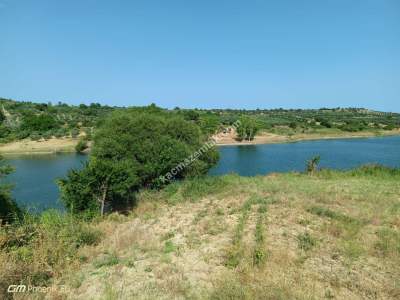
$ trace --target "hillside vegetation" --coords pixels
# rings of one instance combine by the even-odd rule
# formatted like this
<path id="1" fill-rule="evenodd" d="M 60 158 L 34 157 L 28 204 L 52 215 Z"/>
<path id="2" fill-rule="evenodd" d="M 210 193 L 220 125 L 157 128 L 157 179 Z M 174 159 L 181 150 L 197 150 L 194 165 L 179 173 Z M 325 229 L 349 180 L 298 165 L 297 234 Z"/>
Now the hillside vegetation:
<path id="1" fill-rule="evenodd" d="M 0 230 L 0 283 L 1 289 L 17 279 L 21 282 L 55 287 L 47 296 L 56 299 L 399 299 L 400 292 L 400 171 L 376 166 L 370 166 L 348 171 L 321 170 L 311 174 L 290 173 L 251 177 L 232 175 L 191 179 L 169 185 L 161 191 L 143 190 L 138 196 L 137 206 L 127 215 L 114 214 L 88 222 L 48 211 L 36 220 L 26 220 L 24 226 Z M 56 288 L 63 285 L 67 287 L 66 292 Z"/>
<path id="2" fill-rule="evenodd" d="M 182 109 L 178 107 L 171 110 L 164 109 L 165 113 L 181 115 L 187 120 L 197 124 L 206 135 L 212 135 L 231 125 L 238 120 L 243 121 L 238 130 L 237 140 L 252 140 L 256 134 L 261 131 L 284 136 L 319 134 L 324 135 L 358 132 L 370 132 L 378 134 L 383 131 L 389 131 L 400 127 L 400 113 L 379 112 L 360 108 L 351 108 L 291 109 L 276 109 L 268 110 L 264 109 L 250 110 L 215 109 Z M 29 139 L 34 141 L 43 140 L 48 140 L 52 138 L 75 138 L 79 136 L 85 136 L 89 141 L 93 132 L 111 112 L 118 110 L 135 110 L 140 111 L 144 108 L 136 107 L 127 108 L 104 106 L 97 103 L 92 103 L 88 105 L 82 104 L 78 106 L 69 105 L 61 102 L 55 103 L 39 103 L 16 101 L 8 99 L 0 98 L 0 143 Z M 151 107 L 155 107 L 154 103 Z"/>

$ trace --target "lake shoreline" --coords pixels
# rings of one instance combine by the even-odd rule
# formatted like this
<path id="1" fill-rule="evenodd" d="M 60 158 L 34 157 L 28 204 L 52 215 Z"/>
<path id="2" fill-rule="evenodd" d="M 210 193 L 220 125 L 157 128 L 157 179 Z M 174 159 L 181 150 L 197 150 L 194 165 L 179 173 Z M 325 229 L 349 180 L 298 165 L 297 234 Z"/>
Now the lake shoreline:
<path id="1" fill-rule="evenodd" d="M 264 135 L 256 136 L 253 141 L 237 141 L 233 139 L 229 141 L 225 140 L 221 142 L 222 141 L 217 141 L 216 145 L 221 147 L 226 146 L 247 146 L 252 145 L 275 144 L 294 143 L 304 141 L 328 140 L 335 139 L 351 139 L 372 138 L 396 136 L 400 136 L 400 130 L 394 130 L 396 131 L 381 132 L 377 134 L 373 132 L 365 132 L 362 134 L 358 133 L 356 134 L 334 135 L 325 135 L 327 136 L 319 135 L 305 135 L 295 136 L 269 135 Z"/>
<path id="2" fill-rule="evenodd" d="M 34 141 L 27 139 L 16 141 L 0 145 L 0 154 L 4 156 L 23 155 L 44 155 L 62 153 L 72 153 L 76 152 L 75 148 L 80 138 L 52 138 L 47 140 Z"/>
<path id="3" fill-rule="evenodd" d="M 398 152 L 400 145 L 400 136 L 387 136 L 384 138 L 338 139 L 331 143 L 328 139 L 310 142 L 282 143 L 271 145 L 254 145 L 250 147 L 222 146 L 217 148 L 220 158 L 218 163 L 206 173 L 210 176 L 229 174 L 233 172 L 243 176 L 254 176 L 273 173 L 303 172 L 307 160 L 317 155 L 321 155 L 321 167 L 333 169 L 348 169 L 367 164 L 378 164 L 396 168 L 400 167 L 400 156 Z M 70 169 L 81 169 L 90 156 L 77 153 L 61 154 L 37 155 L 13 155 L 5 157 L 4 162 L 14 167 L 16 171 L 9 175 L 7 182 L 14 183 L 13 196 L 19 204 L 40 209 L 44 207 L 58 207 L 53 201 L 59 198 L 59 190 L 55 182 L 56 178 L 64 178 Z"/>
<path id="4" fill-rule="evenodd" d="M 224 138 L 216 141 L 216 146 L 241 146 L 256 145 L 269 144 L 292 143 L 304 141 L 337 139 L 349 139 L 379 137 L 396 136 L 400 136 L 400 130 L 395 130 L 393 131 L 383 131 L 378 134 L 375 132 L 350 133 L 334 135 L 319 135 L 305 134 L 291 137 L 289 136 L 266 133 L 256 136 L 253 141 L 237 141 L 232 138 Z M 0 155 L 7 156 L 44 155 L 70 153 L 77 153 L 75 147 L 79 140 L 79 138 L 53 138 L 45 141 L 36 141 L 26 140 L 16 141 L 0 145 Z M 83 152 L 89 153 L 91 149 L 87 149 Z"/>

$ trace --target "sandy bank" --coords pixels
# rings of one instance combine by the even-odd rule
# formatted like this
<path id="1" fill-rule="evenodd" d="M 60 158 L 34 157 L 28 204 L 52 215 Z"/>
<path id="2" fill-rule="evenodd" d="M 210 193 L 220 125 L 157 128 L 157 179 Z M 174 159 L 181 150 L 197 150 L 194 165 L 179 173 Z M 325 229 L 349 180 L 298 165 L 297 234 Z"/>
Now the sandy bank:
<path id="1" fill-rule="evenodd" d="M 0 154 L 5 155 L 12 155 L 35 154 L 48 154 L 64 152 L 75 152 L 75 147 L 79 140 L 78 138 L 51 138 L 53 139 L 46 140 L 34 141 L 27 139 L 22 140 L 0 145 Z"/>
<path id="2" fill-rule="evenodd" d="M 220 135 L 215 137 L 218 146 L 237 145 L 248 145 L 265 144 L 284 143 L 301 141 L 312 140 L 332 139 L 355 138 L 363 138 L 372 137 L 387 136 L 400 135 L 400 130 L 394 130 L 390 131 L 370 132 L 345 132 L 337 134 L 333 133 L 328 135 L 326 134 L 298 134 L 291 136 L 280 135 L 264 132 L 256 137 L 251 141 L 239 141 L 235 140 L 234 136 L 229 134 L 225 135 Z"/>
<path id="3" fill-rule="evenodd" d="M 219 135 L 214 137 L 218 146 L 237 145 L 248 145 L 265 144 L 284 143 L 311 140 L 331 139 L 342 138 L 357 138 L 383 136 L 400 135 L 400 130 L 389 131 L 373 132 L 366 132 L 346 133 L 323 135 L 325 134 L 299 134 L 291 136 L 280 135 L 264 132 L 255 137 L 253 141 L 244 141 L 240 142 L 235 140 L 235 136 L 233 134 Z M 79 138 L 53 138 L 48 140 L 33 141 L 29 139 L 26 139 L 5 144 L 0 144 L 0 155 L 25 155 L 50 154 L 68 152 L 75 152 L 75 147 L 79 140 Z"/>

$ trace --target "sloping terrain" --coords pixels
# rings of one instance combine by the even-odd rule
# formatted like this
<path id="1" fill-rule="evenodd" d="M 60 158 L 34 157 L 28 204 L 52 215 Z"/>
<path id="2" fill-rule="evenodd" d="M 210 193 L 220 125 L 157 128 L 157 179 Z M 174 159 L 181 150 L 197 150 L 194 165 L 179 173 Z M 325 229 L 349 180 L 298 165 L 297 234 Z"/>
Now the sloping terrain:
<path id="1" fill-rule="evenodd" d="M 400 176 L 386 171 L 359 171 L 341 172 L 325 171 L 313 176 L 301 174 L 278 174 L 248 178 L 232 175 L 194 180 L 172 185 L 160 192 L 146 192 L 141 194 L 138 206 L 129 216 L 113 215 L 96 225 L 106 236 L 99 245 L 83 247 L 80 251 L 82 265 L 70 269 L 54 284 L 55 290 L 49 294 L 49 298 L 72 299 L 399 299 L 400 292 Z M 70 291 L 62 292 L 56 288 L 65 284 Z"/>

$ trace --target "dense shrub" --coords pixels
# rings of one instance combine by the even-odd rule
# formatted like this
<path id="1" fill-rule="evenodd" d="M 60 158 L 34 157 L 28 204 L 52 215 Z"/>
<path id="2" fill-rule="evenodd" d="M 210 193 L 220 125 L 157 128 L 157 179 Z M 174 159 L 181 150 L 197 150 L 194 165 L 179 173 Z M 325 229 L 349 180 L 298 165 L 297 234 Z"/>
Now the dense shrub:
<path id="1" fill-rule="evenodd" d="M 13 168 L 11 166 L 3 164 L 3 159 L 0 155 L 0 225 L 5 222 L 10 223 L 17 219 L 21 212 L 16 203 L 11 196 L 11 191 L 12 185 L 5 183 L 3 183 L 3 179 L 12 172 L 13 172 Z"/>
<path id="2" fill-rule="evenodd" d="M 75 147 L 75 150 L 79 153 L 81 153 L 88 148 L 88 142 L 86 140 L 82 139 L 80 140 L 79 141 Z"/>
<path id="3" fill-rule="evenodd" d="M 320 125 L 325 127 L 328 128 L 332 128 L 332 123 L 324 119 L 320 122 Z"/>
<path id="4" fill-rule="evenodd" d="M 8 136 L 10 132 L 10 129 L 4 125 L 2 123 L 0 126 L 0 138 L 3 138 Z"/>
<path id="5" fill-rule="evenodd" d="M 364 130 L 366 127 L 366 125 L 364 123 L 356 121 L 349 121 L 344 125 L 339 128 L 342 129 L 344 131 L 352 132 L 356 132 Z"/>
<path id="6" fill-rule="evenodd" d="M 146 109 L 117 112 L 110 116 L 97 131 L 93 139 L 94 143 L 89 161 L 81 171 L 71 170 L 65 179 L 59 181 L 62 194 L 62 200 L 71 211 L 76 212 L 100 207 L 101 212 L 105 211 L 108 207 L 112 209 L 131 203 L 134 199 L 136 190 L 143 187 L 160 187 L 167 183 L 162 177 L 187 159 L 204 145 L 205 137 L 197 125 L 191 121 L 186 121 L 182 117 L 165 113 L 153 105 Z M 174 179 L 194 176 L 206 173 L 211 166 L 215 164 L 218 158 L 218 152 L 214 149 L 210 149 L 182 168 L 175 174 Z"/>
<path id="7" fill-rule="evenodd" d="M 387 125 L 382 129 L 387 130 L 392 130 L 396 128 L 394 124 L 389 124 Z"/>
<path id="8" fill-rule="evenodd" d="M 58 125 L 55 119 L 49 115 L 45 114 L 40 114 L 42 115 L 31 115 L 25 116 L 21 125 L 21 130 L 25 130 L 30 132 L 37 131 L 44 132 L 58 127 Z"/>
<path id="9" fill-rule="evenodd" d="M 312 157 L 311 159 L 306 162 L 306 172 L 309 174 L 313 174 L 318 171 L 318 166 L 320 162 L 320 158 L 321 159 L 319 155 Z"/>

